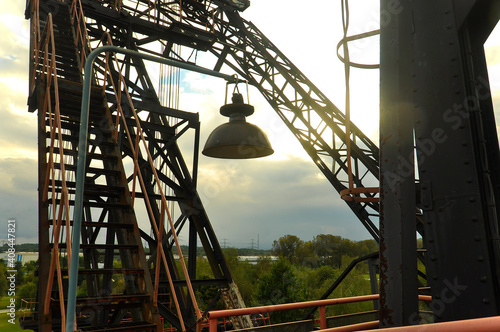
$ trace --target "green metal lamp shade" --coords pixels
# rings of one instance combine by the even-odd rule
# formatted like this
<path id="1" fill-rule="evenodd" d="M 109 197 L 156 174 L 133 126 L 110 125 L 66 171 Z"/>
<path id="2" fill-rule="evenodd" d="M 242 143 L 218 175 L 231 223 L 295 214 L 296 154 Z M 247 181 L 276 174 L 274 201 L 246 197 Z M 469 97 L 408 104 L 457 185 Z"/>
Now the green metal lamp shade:
<path id="1" fill-rule="evenodd" d="M 202 152 L 205 156 L 228 159 L 246 159 L 263 157 L 275 153 L 265 133 L 258 127 L 245 121 L 245 117 L 240 114 L 232 114 L 228 123 L 223 124 L 217 127 L 210 135 Z"/>

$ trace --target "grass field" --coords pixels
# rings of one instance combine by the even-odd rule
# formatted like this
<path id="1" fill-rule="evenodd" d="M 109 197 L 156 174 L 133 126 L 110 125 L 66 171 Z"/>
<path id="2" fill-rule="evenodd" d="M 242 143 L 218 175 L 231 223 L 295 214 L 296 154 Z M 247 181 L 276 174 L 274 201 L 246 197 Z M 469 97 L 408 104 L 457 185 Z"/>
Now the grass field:
<path id="1" fill-rule="evenodd" d="M 2 312 L 1 314 L 0 312 L 0 331 L 5 332 L 10 332 L 25 331 L 27 330 L 22 330 L 19 326 L 19 321 L 20 313 L 16 311 L 16 315 L 15 324 L 10 323 L 7 321 L 11 318 L 10 317 L 7 313 Z M 0 298 L 0 310 L 4 310 L 7 309 L 7 305 L 9 304 L 10 298 L 5 296 Z"/>
<path id="2" fill-rule="evenodd" d="M 16 315 L 15 325 L 10 323 L 7 321 L 11 318 L 5 313 L 0 313 L 0 331 L 5 332 L 10 332 L 25 331 L 27 330 L 23 330 L 19 327 L 19 323 L 18 321 L 19 317 L 19 313 L 16 314 Z"/>
<path id="3" fill-rule="evenodd" d="M 10 297 L 5 296 L 0 298 L 0 310 L 5 309 L 9 303 L 10 301 Z"/>

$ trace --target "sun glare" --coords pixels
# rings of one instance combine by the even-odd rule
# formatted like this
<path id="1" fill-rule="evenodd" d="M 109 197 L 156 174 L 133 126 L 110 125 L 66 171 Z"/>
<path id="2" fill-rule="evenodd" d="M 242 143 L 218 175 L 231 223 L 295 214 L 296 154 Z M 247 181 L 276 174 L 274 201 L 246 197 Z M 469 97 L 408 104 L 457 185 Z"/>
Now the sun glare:
<path id="1" fill-rule="evenodd" d="M 495 112 L 495 116 L 497 127 L 497 133 L 500 132 L 500 63 L 500 26 L 497 25 L 496 27 L 490 35 L 484 46 L 486 57 L 491 94 L 492 94 L 493 107 Z"/>

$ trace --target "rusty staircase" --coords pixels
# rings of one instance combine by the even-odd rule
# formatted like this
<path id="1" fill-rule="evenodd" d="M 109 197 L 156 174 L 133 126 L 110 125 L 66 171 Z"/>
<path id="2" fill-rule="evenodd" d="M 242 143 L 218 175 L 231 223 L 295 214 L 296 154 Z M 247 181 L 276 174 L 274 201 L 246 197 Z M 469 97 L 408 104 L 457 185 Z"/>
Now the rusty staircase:
<path id="1" fill-rule="evenodd" d="M 76 321 L 79 330 L 86 331 L 155 331 L 160 329 L 158 312 L 153 301 L 153 287 L 149 267 L 142 244 L 120 151 L 112 134 L 113 120 L 101 87 L 92 87 L 89 127 L 90 134 L 86 171 L 84 199 L 84 219 L 82 223 L 81 252 L 79 274 L 86 286 L 81 287 L 77 301 Z M 68 3 L 59 1 L 48 1 L 43 4 L 56 9 L 49 15 L 42 10 L 38 10 L 40 29 L 46 32 L 41 39 L 45 40 L 47 48 L 40 47 L 33 56 L 40 61 L 33 66 L 32 72 L 37 78 L 37 86 L 30 97 L 30 111 L 38 110 L 40 167 L 39 171 L 40 219 L 40 266 L 38 275 L 42 286 L 39 290 L 37 314 L 21 322 L 23 327 L 42 331 L 63 330 L 65 325 L 65 307 L 68 276 L 68 264 L 71 253 L 70 242 L 75 189 L 75 182 L 82 84 L 81 70 Z"/>

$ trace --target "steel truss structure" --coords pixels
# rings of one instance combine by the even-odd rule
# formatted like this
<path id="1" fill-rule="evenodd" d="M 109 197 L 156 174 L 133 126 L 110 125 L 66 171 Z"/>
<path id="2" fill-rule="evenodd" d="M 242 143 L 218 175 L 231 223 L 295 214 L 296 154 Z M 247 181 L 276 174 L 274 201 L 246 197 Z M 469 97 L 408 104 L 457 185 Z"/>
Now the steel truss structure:
<path id="1" fill-rule="evenodd" d="M 72 254 L 70 244 L 78 141 L 82 70 L 87 54 L 96 47 L 109 44 L 194 64 L 197 51 L 213 54 L 212 70 L 231 70 L 258 89 L 295 136 L 328 180 L 339 193 L 349 192 L 345 201 L 375 240 L 387 246 L 388 234 L 379 231 L 380 204 L 377 195 L 381 170 L 379 166 L 379 149 L 252 24 L 239 16 L 250 4 L 245 0 L 27 0 L 26 16 L 32 20 L 29 111 L 38 110 L 39 132 L 39 227 L 40 261 L 38 303 L 36 315 L 23 321 L 23 327 L 44 331 L 64 329 L 65 305 L 69 256 L 77 254 L 82 256 L 80 290 L 77 300 L 77 325 L 82 330 L 160 331 L 164 319 L 180 331 L 193 330 L 203 318 L 196 302 L 195 290 L 202 285 L 217 285 L 228 309 L 244 306 L 196 189 L 199 124 L 198 115 L 162 105 L 144 61 L 121 55 L 105 54 L 96 60 L 91 101 L 90 132 L 86 174 L 81 252 Z M 414 241 L 416 230 L 422 235 L 434 254 L 441 252 L 435 239 L 451 226 L 442 227 L 440 232 L 425 225 L 433 215 L 433 196 L 421 185 L 419 200 L 413 197 L 406 215 Z M 197 245 L 202 246 L 212 269 L 212 279 L 196 280 Z M 193 132 L 193 165 L 187 165 L 178 144 L 179 139 Z M 448 273 L 436 274 L 440 269 L 436 262 L 428 265 L 427 274 L 432 273 L 434 291 L 439 296 L 439 281 L 454 279 Z M 476 257 L 489 257 L 490 268 L 495 257 L 494 231 L 484 243 L 491 250 Z M 405 248 L 415 253 L 405 262 L 416 276 L 416 251 L 410 239 Z M 188 254 L 185 258 L 177 238 L 181 232 L 188 237 Z M 251 326 L 247 316 L 237 322 L 237 327 Z M 475 13 L 482 12 L 480 7 L 492 2 L 477 0 Z M 497 279 L 486 286 L 497 289 Z M 465 22 L 472 22 L 471 16 L 461 15 Z M 477 137 L 472 139 L 471 146 L 480 142 Z M 147 218 L 139 217 L 138 211 L 143 211 Z M 495 174 L 492 183 L 500 183 Z M 410 291 L 416 292 L 416 280 Z M 382 230 L 387 231 L 387 225 L 382 223 Z M 474 161 L 480 163 L 484 156 Z"/>

